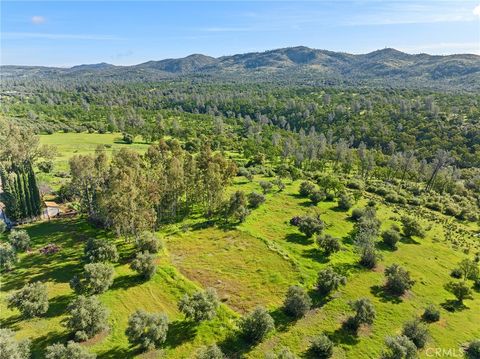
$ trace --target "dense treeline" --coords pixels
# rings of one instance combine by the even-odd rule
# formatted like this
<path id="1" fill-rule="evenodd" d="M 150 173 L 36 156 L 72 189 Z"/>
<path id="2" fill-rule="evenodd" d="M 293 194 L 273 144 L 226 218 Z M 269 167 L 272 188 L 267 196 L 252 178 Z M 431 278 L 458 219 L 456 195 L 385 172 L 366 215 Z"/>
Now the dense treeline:
<path id="1" fill-rule="evenodd" d="M 78 199 L 81 205 L 81 210 L 87 214 L 90 219 L 114 230 L 118 235 L 135 236 L 146 230 L 151 230 L 161 223 L 175 220 L 190 213 L 194 207 L 201 209 L 206 216 L 210 216 L 219 209 L 222 202 L 224 189 L 237 171 L 234 163 L 226 159 L 219 153 L 213 153 L 208 143 L 204 141 L 197 155 L 184 151 L 177 140 L 161 141 L 157 144 L 150 146 L 146 154 L 142 155 L 128 149 L 124 149 L 115 154 L 110 162 L 107 158 L 103 148 L 99 147 L 94 155 L 76 155 L 69 161 L 72 179 L 63 190 L 71 200 Z"/>
<path id="2" fill-rule="evenodd" d="M 54 153 L 47 148 L 40 148 L 38 142 L 38 137 L 26 129 L 22 129 L 11 123 L 6 123 L 0 119 L 0 141 L 3 145 L 0 149 L 0 182 L 1 186 L 0 199 L 5 205 L 5 212 L 7 216 L 11 221 L 15 222 L 38 217 L 41 212 L 41 199 L 33 167 L 38 158 L 48 158 Z"/>
<path id="3" fill-rule="evenodd" d="M 0 169 L 0 176 L 3 189 L 2 197 L 6 208 L 6 213 L 7 217 L 14 221 L 22 219 L 38 217 L 40 215 L 41 207 L 40 196 L 35 177 L 31 164 L 27 163 L 20 167 L 14 165 L 10 170 Z"/>
<path id="4" fill-rule="evenodd" d="M 267 84 L 231 84 L 217 83 L 173 82 L 122 84 L 110 83 L 91 84 L 83 82 L 51 83 L 23 83 L 19 81 L 7 95 L 3 95 L 5 115 L 24 119 L 42 131 L 82 131 L 86 130 L 113 131 L 120 130 L 148 136 L 153 131 L 157 136 L 161 128 L 155 125 L 160 117 L 169 118 L 174 115 L 200 121 L 217 116 L 241 128 L 251 123 L 263 126 L 271 126 L 298 133 L 302 131 L 308 132 L 313 128 L 333 141 L 343 138 L 356 147 L 363 142 L 370 148 L 377 148 L 386 154 L 394 148 L 400 151 L 416 150 L 421 158 L 432 159 L 439 148 L 450 151 L 460 167 L 479 166 L 480 111 L 478 95 L 463 93 L 448 93 L 408 90 L 357 88 L 290 86 L 279 87 Z M 206 116 L 191 116 L 187 114 L 198 114 Z"/>

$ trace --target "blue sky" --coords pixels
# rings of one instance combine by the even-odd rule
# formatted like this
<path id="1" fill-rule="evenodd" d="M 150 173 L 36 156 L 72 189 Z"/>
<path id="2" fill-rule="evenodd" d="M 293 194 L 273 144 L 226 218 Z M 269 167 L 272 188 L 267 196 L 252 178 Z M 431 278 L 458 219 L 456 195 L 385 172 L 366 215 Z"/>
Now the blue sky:
<path id="1" fill-rule="evenodd" d="M 480 54 L 480 1 L 458 0 L 453 1 L 425 0 L 382 1 L 378 0 L 290 2 L 286 1 L 217 1 L 213 2 L 195 1 L 149 1 L 145 2 L 109 1 L 61 1 L 47 2 L 41 1 L 27 2 L 2 0 L 1 5 L 1 64 L 68 66 L 79 64 L 105 62 L 123 65 L 199 53 L 216 56 L 302 45 L 316 48 L 355 53 L 364 53 L 386 47 L 392 47 L 411 53 L 425 52 L 435 54 L 470 53 Z"/>

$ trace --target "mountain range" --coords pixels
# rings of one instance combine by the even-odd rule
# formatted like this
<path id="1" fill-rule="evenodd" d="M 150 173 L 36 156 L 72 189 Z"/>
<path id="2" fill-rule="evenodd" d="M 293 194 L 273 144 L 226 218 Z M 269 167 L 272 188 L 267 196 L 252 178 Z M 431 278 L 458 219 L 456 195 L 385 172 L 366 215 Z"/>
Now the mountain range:
<path id="1" fill-rule="evenodd" d="M 183 58 L 152 61 L 130 66 L 117 66 L 105 63 L 74 66 L 70 68 L 31 66 L 0 66 L 3 79 L 19 79 L 26 78 L 49 79 L 92 79 L 97 80 L 152 81 L 190 77 L 245 81 L 251 80 L 301 82 L 313 83 L 321 81 L 336 83 L 379 83 L 388 84 L 394 82 L 400 85 L 415 85 L 428 87 L 457 86 L 471 88 L 480 88 L 480 56 L 471 54 L 463 54 L 442 56 L 425 54 L 409 54 L 391 48 L 387 48 L 360 55 L 314 49 L 301 46 L 267 51 L 224 56 L 216 58 L 200 54 L 193 54 Z"/>

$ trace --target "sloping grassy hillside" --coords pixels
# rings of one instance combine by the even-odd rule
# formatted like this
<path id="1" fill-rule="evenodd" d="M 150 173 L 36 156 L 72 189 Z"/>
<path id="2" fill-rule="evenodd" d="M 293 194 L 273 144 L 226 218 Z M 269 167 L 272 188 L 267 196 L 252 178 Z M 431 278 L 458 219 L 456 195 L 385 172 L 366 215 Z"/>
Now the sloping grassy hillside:
<path id="1" fill-rule="evenodd" d="M 325 331 L 335 344 L 334 358 L 378 358 L 386 336 L 399 333 L 404 322 L 420 315 L 428 304 L 434 304 L 441 309 L 441 321 L 429 325 L 430 339 L 420 356 L 426 358 L 428 348 L 457 348 L 472 339 L 480 337 L 480 293 L 474 292 L 472 300 L 465 300 L 465 307 L 452 312 L 445 309 L 454 297 L 442 287 L 450 280 L 450 272 L 463 259 L 479 251 L 479 242 L 463 235 L 480 231 L 477 224 L 466 224 L 426 209 L 415 209 L 415 215 L 427 232 L 426 238 L 402 239 L 396 251 L 389 250 L 379 243 L 377 248 L 383 257 L 375 270 L 367 270 L 359 266 L 354 244 L 350 234 L 354 226 L 350 211 L 338 210 L 336 202 L 322 202 L 315 206 L 298 195 L 299 181 L 286 181 L 286 187 L 282 192 L 272 191 L 266 195 L 266 202 L 251 212 L 244 223 L 234 226 L 195 216 L 176 224 L 163 226 L 158 234 L 164 241 L 166 247 L 157 257 L 158 271 L 149 282 L 142 281 L 128 267 L 135 250 L 132 244 L 93 227 L 80 218 L 57 220 L 25 226 L 32 239 L 32 251 L 20 255 L 20 261 L 13 271 L 1 274 L 0 309 L 0 325 L 15 330 L 19 338 L 32 338 L 33 358 L 42 358 L 46 346 L 59 341 L 64 342 L 71 337 L 62 324 L 67 314 L 67 305 L 75 297 L 67 282 L 83 270 L 83 245 L 88 237 L 105 238 L 116 243 L 121 255 L 120 262 L 115 265 L 116 276 L 113 286 L 99 298 L 110 310 L 110 329 L 85 343 L 100 358 L 163 357 L 172 358 L 190 358 L 202 345 L 216 343 L 231 357 L 264 358 L 265 354 L 278 351 L 285 346 L 300 357 L 306 356 L 312 337 Z M 130 347 L 124 333 L 129 315 L 137 309 L 166 313 L 170 320 L 168 337 L 163 349 L 143 354 Z M 55 161 L 56 171 L 66 170 L 68 158 L 75 154 L 93 153 L 97 144 L 109 144 L 112 151 L 126 145 L 115 143 L 117 135 L 79 134 L 57 134 L 42 137 L 42 143 L 56 144 L 61 154 Z M 6 299 L 13 291 L 32 281 L 47 282 L 51 307 L 43 318 L 24 320 L 16 310 L 7 309 Z M 178 300 L 185 294 L 206 287 L 215 287 L 223 304 L 214 320 L 195 325 L 185 320 L 177 308 Z M 248 346 L 236 333 L 236 319 L 259 305 L 265 305 L 275 320 L 277 330 L 258 346 Z M 313 211 L 318 212 L 326 224 L 325 232 L 341 239 L 342 249 L 328 258 L 319 249 L 313 239 L 308 239 L 288 222 L 292 217 Z M 374 304 L 378 315 L 373 326 L 361 330 L 356 336 L 342 330 L 342 323 L 350 314 L 348 301 L 367 296 Z M 304 318 L 294 321 L 282 312 L 282 302 L 289 285 L 300 285 L 307 289 L 315 305 Z M 399 298 L 393 297 L 383 290 L 385 267 L 393 263 L 400 264 L 410 271 L 415 283 L 411 291 Z M 314 289 L 318 271 L 330 265 L 348 277 L 347 284 L 330 298 L 319 297 Z M 377 215 L 385 229 L 398 222 L 402 215 L 413 213 L 411 208 L 387 204 L 379 197 L 363 192 L 363 197 L 354 206 L 363 208 L 369 200 L 377 201 Z M 250 182 L 239 176 L 229 190 L 260 191 L 260 176 Z M 47 243 L 55 243 L 61 247 L 60 253 L 45 256 L 37 251 Z M 470 253 L 459 250 L 458 241 L 469 240 Z M 147 145 L 135 144 L 131 147 L 143 152 Z M 55 185 L 57 178 L 50 177 Z"/>
<path id="2" fill-rule="evenodd" d="M 403 323 L 421 314 L 426 305 L 432 303 L 440 307 L 454 297 L 442 288 L 450 280 L 449 273 L 465 255 L 453 249 L 449 242 L 444 242 L 442 224 L 433 223 L 424 240 L 402 240 L 397 251 L 390 251 L 379 246 L 383 259 L 376 270 L 365 270 L 357 265 L 357 257 L 349 233 L 353 226 L 348 212 L 338 211 L 335 202 L 323 202 L 314 208 L 304 199 L 297 196 L 298 182 L 288 184 L 283 192 L 268 194 L 266 203 L 251 213 L 245 222 L 236 228 L 225 228 L 193 221 L 165 227 L 159 234 L 166 241 L 166 250 L 158 256 L 159 271 L 150 282 L 141 282 L 127 266 L 132 254 L 132 245 L 121 239 L 115 239 L 78 219 L 54 221 L 26 226 L 34 244 L 32 251 L 23 255 L 17 268 L 2 276 L 0 316 L 2 325 L 18 331 L 18 336 L 33 338 L 34 357 L 40 358 L 45 346 L 56 341 L 65 341 L 69 335 L 62 325 L 68 302 L 74 298 L 68 284 L 69 279 L 81 270 L 84 240 L 91 236 L 106 237 L 115 242 L 121 251 L 121 261 L 115 267 L 116 275 L 114 286 L 100 298 L 109 307 L 111 330 L 85 343 L 102 358 L 127 358 L 140 354 L 129 347 L 124 333 L 129 315 L 137 308 L 167 313 L 171 321 L 169 335 L 164 349 L 149 355 L 175 358 L 190 357 L 203 344 L 217 342 L 233 357 L 243 355 L 253 358 L 262 358 L 264 354 L 286 346 L 299 355 L 305 353 L 313 336 L 325 331 L 336 344 L 335 358 L 377 358 L 382 349 L 384 336 L 398 333 Z M 427 347 L 455 348 L 480 334 L 477 322 L 480 311 L 480 294 L 475 292 L 473 300 L 465 300 L 465 309 L 453 312 L 441 308 L 441 321 L 429 325 L 431 336 Z M 48 282 L 50 309 L 45 317 L 24 321 L 16 311 L 7 309 L 5 300 L 9 293 L 27 282 L 37 280 Z M 200 287 L 216 287 L 223 303 L 218 318 L 197 326 L 185 322 L 176 304 L 183 294 Z M 326 259 L 312 240 L 308 240 L 288 223 L 291 217 L 314 209 L 318 211 L 327 224 L 326 232 L 342 238 L 342 250 Z M 235 336 L 235 320 L 259 304 L 266 306 L 276 320 L 277 331 L 257 347 L 249 347 Z M 369 297 L 376 307 L 377 315 L 374 325 L 355 336 L 341 330 L 341 323 L 349 314 L 348 301 L 360 297 Z M 301 284 L 309 290 L 316 305 L 304 318 L 294 322 L 282 313 L 281 306 L 288 285 Z M 416 283 L 412 290 L 401 298 L 391 297 L 383 291 L 383 269 L 392 262 L 407 267 Z M 314 290 L 317 271 L 331 265 L 348 276 L 348 284 L 328 300 L 318 297 Z M 403 214 L 403 210 L 379 205 L 378 215 L 386 228 Z M 37 249 L 51 241 L 63 247 L 59 253 L 49 256 L 41 255 Z M 258 183 L 238 180 L 234 188 L 247 190 L 258 189 Z"/>

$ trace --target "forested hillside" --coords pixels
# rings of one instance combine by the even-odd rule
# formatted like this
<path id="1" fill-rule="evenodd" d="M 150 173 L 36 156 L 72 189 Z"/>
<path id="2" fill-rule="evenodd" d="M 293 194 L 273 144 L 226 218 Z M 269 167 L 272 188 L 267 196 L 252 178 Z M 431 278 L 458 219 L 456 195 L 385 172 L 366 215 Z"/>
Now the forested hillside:
<path id="1" fill-rule="evenodd" d="M 3 78 L 7 80 L 27 79 L 36 81 L 44 79 L 49 80 L 84 80 L 126 82 L 150 82 L 155 80 L 184 78 L 205 81 L 224 81 L 245 82 L 258 81 L 270 83 L 323 84 L 350 85 L 377 85 L 398 88 L 409 87 L 422 88 L 478 90 L 480 79 L 480 55 L 466 54 L 443 56 L 434 56 L 422 53 L 413 55 L 389 48 L 359 55 L 315 49 L 299 46 L 268 51 L 233 55 L 216 58 L 199 54 L 194 54 L 184 58 L 153 61 L 131 66 L 116 66 L 105 63 L 75 66 L 71 68 L 5 66 L 1 68 Z"/>

